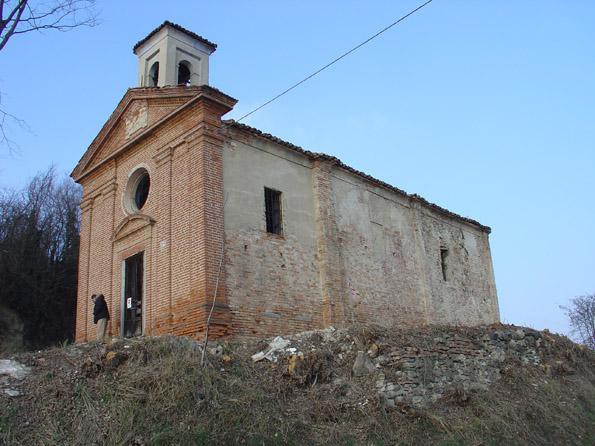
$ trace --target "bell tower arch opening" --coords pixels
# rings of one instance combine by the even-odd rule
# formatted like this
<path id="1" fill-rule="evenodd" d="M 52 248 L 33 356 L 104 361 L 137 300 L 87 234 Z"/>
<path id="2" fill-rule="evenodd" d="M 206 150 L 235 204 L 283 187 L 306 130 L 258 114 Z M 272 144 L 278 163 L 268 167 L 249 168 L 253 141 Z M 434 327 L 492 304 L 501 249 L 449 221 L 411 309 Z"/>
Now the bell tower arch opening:
<path id="1" fill-rule="evenodd" d="M 158 86 L 159 74 L 159 62 L 157 61 L 152 64 L 148 74 L 148 86 L 149 86 L 153 87 Z"/>
<path id="2" fill-rule="evenodd" d="M 185 60 L 181 60 L 178 65 L 178 85 L 186 85 L 190 84 L 191 80 L 192 72 L 192 64 Z"/>

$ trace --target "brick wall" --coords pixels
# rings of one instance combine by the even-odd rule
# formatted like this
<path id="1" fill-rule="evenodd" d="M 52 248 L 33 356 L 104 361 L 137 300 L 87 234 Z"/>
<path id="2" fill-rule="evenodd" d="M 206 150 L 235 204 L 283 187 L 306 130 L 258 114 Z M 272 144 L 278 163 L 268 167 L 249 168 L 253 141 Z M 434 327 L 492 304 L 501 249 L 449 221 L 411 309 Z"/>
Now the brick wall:
<path id="1" fill-rule="evenodd" d="M 92 293 L 104 293 L 111 313 L 110 334 L 117 335 L 121 333 L 123 266 L 125 259 L 139 252 L 144 252 L 143 328 L 145 334 L 171 333 L 181 335 L 199 335 L 204 329 L 217 279 L 218 268 L 213 266 L 220 259 L 223 235 L 223 197 L 221 152 L 223 141 L 219 134 L 220 116 L 232 107 L 234 100 L 208 87 L 175 88 L 130 90 L 106 125 L 112 129 L 104 128 L 87 153 L 73 174 L 83 186 L 81 241 L 76 331 L 76 341 L 95 339 L 95 327 L 92 323 L 92 304 L 89 299 Z M 138 214 L 129 215 L 122 202 L 131 174 L 140 166 L 149 172 L 151 183 L 148 199 Z M 213 336 L 223 335 L 230 324 L 223 277 L 217 293 L 217 302 L 212 320 Z M 125 121 L 129 110 L 135 108 L 135 101 L 142 101 L 147 111 L 147 123 L 131 135 L 127 134 Z M 166 124 L 158 125 L 166 118 Z"/>

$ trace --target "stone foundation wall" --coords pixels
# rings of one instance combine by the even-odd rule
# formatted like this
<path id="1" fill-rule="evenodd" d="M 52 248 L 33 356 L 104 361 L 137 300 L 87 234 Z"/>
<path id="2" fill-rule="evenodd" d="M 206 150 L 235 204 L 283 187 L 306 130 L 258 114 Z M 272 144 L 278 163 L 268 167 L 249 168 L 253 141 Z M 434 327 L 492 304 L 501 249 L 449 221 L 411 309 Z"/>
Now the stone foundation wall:
<path id="1" fill-rule="evenodd" d="M 497 330 L 478 336 L 444 332 L 437 332 L 435 336 L 415 339 L 398 346 L 386 344 L 378 346 L 379 355 L 371 359 L 377 371 L 377 388 L 387 405 L 392 406 L 398 403 L 406 403 L 418 407 L 422 407 L 439 400 L 454 391 L 470 391 L 487 388 L 500 378 L 501 372 L 507 361 L 516 360 L 524 364 L 538 365 L 541 361 L 538 351 L 546 342 L 540 332 L 524 328 Z M 374 352 L 369 352 L 370 356 L 375 356 Z"/>

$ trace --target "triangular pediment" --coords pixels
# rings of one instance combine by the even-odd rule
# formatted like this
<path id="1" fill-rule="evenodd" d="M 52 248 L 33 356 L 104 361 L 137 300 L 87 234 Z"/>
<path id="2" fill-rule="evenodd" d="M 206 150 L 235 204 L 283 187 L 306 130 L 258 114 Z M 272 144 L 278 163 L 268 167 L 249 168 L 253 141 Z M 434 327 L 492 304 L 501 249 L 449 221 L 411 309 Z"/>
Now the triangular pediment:
<path id="1" fill-rule="evenodd" d="M 142 214 L 134 214 L 129 216 L 128 216 L 121 221 L 116 228 L 113 234 L 112 239 L 114 241 L 121 239 L 129 235 L 154 224 L 156 221 L 149 216 Z"/>
<path id="2" fill-rule="evenodd" d="M 178 110 L 199 93 L 196 89 L 189 89 L 185 87 L 170 87 L 168 88 L 141 88 L 129 89 L 76 166 L 71 175 L 76 180 L 82 177 L 88 171 L 127 144 L 165 118 Z"/>
<path id="3" fill-rule="evenodd" d="M 221 115 L 232 109 L 237 100 L 208 85 L 199 86 L 147 87 L 129 89 L 82 157 L 71 174 L 72 178 L 78 181 L 108 159 L 118 153 L 123 152 L 147 135 L 155 128 L 164 124 L 183 110 L 201 98 L 209 99 L 217 104 Z"/>

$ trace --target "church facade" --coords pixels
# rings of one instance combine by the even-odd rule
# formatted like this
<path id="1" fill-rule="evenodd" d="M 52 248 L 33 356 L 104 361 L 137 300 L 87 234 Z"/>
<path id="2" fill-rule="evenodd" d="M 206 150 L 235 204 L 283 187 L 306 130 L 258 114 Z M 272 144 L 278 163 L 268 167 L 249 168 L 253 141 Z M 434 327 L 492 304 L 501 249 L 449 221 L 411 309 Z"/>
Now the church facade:
<path id="1" fill-rule="evenodd" d="M 211 335 L 264 336 L 360 322 L 384 325 L 448 324 L 477 325 L 499 322 L 499 311 L 488 237 L 491 229 L 348 167 L 333 156 L 310 152 L 251 127 L 223 118 L 235 105 L 237 100 L 208 85 L 209 58 L 217 45 L 173 23 L 165 22 L 133 48 L 139 60 L 139 87 L 129 89 L 70 175 L 83 187 L 76 335 L 77 342 L 95 338 L 90 295 L 103 293 L 111 313 L 109 331 L 113 337 L 166 334 L 200 336 L 208 323 Z"/>

